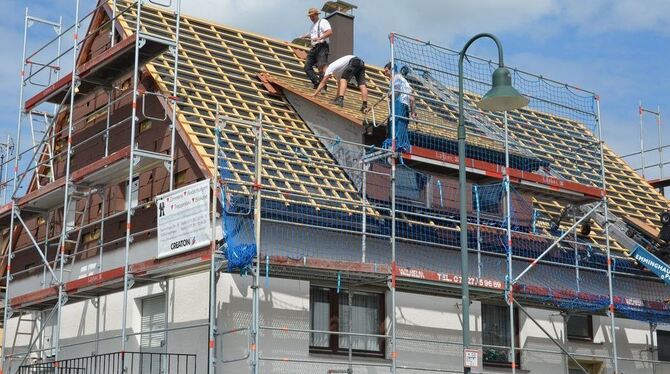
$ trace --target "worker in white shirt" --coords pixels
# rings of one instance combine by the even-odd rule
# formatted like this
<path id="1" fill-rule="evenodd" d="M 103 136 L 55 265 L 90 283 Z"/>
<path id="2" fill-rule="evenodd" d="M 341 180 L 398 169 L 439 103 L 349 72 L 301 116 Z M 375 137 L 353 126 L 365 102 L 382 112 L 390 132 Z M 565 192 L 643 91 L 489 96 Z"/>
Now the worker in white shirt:
<path id="1" fill-rule="evenodd" d="M 326 69 L 323 78 L 314 92 L 313 96 L 317 96 L 320 91 L 326 86 L 327 81 L 331 76 L 335 78 L 337 82 L 337 95 L 333 103 L 343 108 L 344 103 L 344 96 L 346 92 L 347 86 L 352 77 L 355 78 L 361 93 L 362 103 L 361 111 L 366 112 L 367 110 L 368 90 L 366 85 L 365 70 L 365 64 L 363 60 L 356 56 L 352 55 L 346 55 L 332 62 Z"/>
<path id="2" fill-rule="evenodd" d="M 310 39 L 311 47 L 305 62 L 304 69 L 315 89 L 323 76 L 325 68 L 327 64 L 329 52 L 329 38 L 333 33 L 330 23 L 325 19 L 321 19 L 319 11 L 315 8 L 308 9 L 308 16 L 313 23 L 308 34 L 302 36 L 303 39 Z M 315 65 L 319 72 L 319 76 L 315 73 L 314 69 Z"/>
<path id="3" fill-rule="evenodd" d="M 392 67 L 390 62 L 384 66 L 384 73 L 391 81 L 395 95 L 395 99 L 393 104 L 395 109 L 395 127 L 396 151 L 408 151 L 410 146 L 408 131 L 409 123 L 410 119 L 417 119 L 415 107 L 415 99 L 413 91 L 409 83 L 403 75 L 398 73 L 392 73 Z M 384 141 L 383 148 L 392 148 L 392 141 L 389 130 L 389 138 Z"/>

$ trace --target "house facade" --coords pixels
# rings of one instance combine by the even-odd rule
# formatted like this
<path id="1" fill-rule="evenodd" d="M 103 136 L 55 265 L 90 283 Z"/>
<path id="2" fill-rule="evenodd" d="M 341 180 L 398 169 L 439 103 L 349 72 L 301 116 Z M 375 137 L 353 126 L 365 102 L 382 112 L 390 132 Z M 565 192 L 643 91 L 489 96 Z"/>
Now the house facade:
<path id="1" fill-rule="evenodd" d="M 96 6 L 77 53 L 75 74 L 26 96 L 21 110 L 30 115 L 43 106 L 60 103 L 32 165 L 16 164 L 25 171 L 24 190 L 0 210 L 4 231 L 6 276 L 4 370 L 9 373 L 61 369 L 113 373 L 105 361 L 121 362 L 128 372 L 231 373 L 462 372 L 463 337 L 456 142 L 456 93 L 431 60 L 446 61 L 451 52 L 435 52 L 430 45 L 396 35 L 393 61 L 412 86 L 419 114 L 407 130 L 411 149 L 397 153 L 381 146 L 393 131 L 385 99 L 390 82 L 379 67 L 367 66 L 372 114 L 359 113 L 360 96 L 352 86 L 341 109 L 329 102 L 331 92 L 314 98 L 302 68 L 305 47 L 184 16 L 168 7 L 103 1 Z M 628 241 L 612 232 L 616 229 L 634 230 L 629 239 L 661 257 L 654 236 L 659 215 L 668 208 L 668 201 L 598 139 L 599 111 L 552 101 L 561 95 L 531 100 L 531 107 L 501 115 L 473 109 L 480 94 L 475 90 L 467 92 L 468 229 L 471 345 L 480 358 L 474 372 L 607 373 L 670 373 L 668 339 L 667 284 L 632 257 Z M 211 182 L 212 243 L 168 256 L 160 256 L 156 196 L 206 180 Z M 329 17 L 345 16 L 346 8 L 328 8 Z M 232 262 L 251 252 L 251 261 Z M 587 112 L 587 121 L 569 114 Z"/>

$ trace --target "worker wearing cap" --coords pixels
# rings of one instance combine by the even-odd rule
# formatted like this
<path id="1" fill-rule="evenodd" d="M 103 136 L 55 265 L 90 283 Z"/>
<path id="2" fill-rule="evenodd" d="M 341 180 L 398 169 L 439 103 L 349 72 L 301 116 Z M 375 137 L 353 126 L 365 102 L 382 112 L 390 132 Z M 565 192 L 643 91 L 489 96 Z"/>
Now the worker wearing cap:
<path id="1" fill-rule="evenodd" d="M 319 17 L 319 11 L 315 8 L 308 9 L 308 16 L 313 23 L 308 34 L 303 35 L 302 38 L 310 40 L 311 48 L 305 61 L 304 70 L 315 88 L 316 88 L 324 74 L 324 70 L 327 64 L 329 49 L 329 38 L 333 33 L 330 23 L 325 19 Z M 314 69 L 315 65 L 319 71 L 319 76 L 315 73 Z"/>
<path id="2" fill-rule="evenodd" d="M 408 134 L 408 130 L 410 119 L 418 119 L 416 114 L 414 93 L 409 83 L 403 74 L 393 73 L 390 61 L 384 67 L 384 73 L 391 81 L 395 94 L 394 103 L 396 124 L 395 128 L 396 150 L 401 151 L 408 151 L 410 146 Z M 384 142 L 382 148 L 391 148 L 392 142 L 390 131 L 389 136 Z"/>
<path id="3" fill-rule="evenodd" d="M 335 78 L 337 82 L 337 95 L 333 102 L 342 108 L 344 104 L 344 95 L 346 91 L 348 83 L 354 77 L 358 85 L 363 103 L 360 111 L 367 111 L 368 90 L 366 84 L 365 71 L 365 64 L 363 60 L 354 55 L 346 55 L 332 62 L 326 69 L 323 77 L 312 96 L 317 96 L 320 91 L 326 86 L 326 82 L 331 76 Z"/>

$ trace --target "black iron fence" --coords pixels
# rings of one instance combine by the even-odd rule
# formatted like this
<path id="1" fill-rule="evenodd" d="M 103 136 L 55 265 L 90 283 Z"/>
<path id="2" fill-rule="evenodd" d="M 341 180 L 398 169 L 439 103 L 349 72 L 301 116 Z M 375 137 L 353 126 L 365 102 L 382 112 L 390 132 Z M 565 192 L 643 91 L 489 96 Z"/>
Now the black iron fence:
<path id="1" fill-rule="evenodd" d="M 117 352 L 58 361 L 37 363 L 21 366 L 17 373 L 22 374 L 196 374 L 196 354 L 190 354 L 133 352 Z"/>

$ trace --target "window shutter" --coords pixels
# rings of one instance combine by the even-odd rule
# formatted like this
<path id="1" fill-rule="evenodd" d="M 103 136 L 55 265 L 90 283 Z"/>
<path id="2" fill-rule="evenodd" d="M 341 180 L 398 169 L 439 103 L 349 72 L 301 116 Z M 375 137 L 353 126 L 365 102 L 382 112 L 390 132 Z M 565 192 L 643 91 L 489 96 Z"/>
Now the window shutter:
<path id="1" fill-rule="evenodd" d="M 141 348 L 145 349 L 150 348 L 159 348 L 164 346 L 165 338 L 166 319 L 165 300 L 165 294 L 148 298 L 142 300 L 142 306 L 141 329 L 142 333 L 141 338 Z"/>

